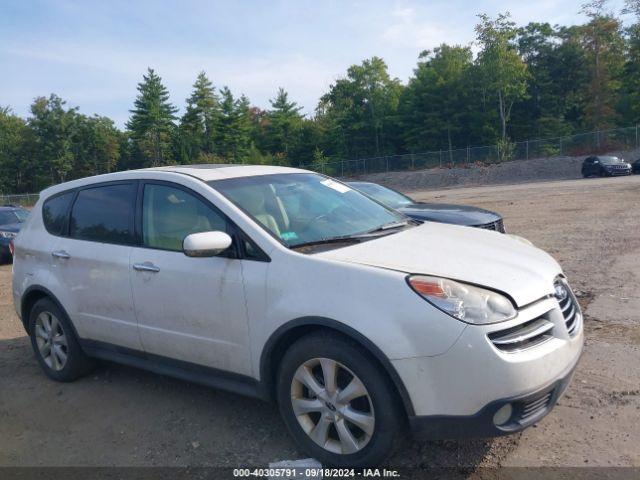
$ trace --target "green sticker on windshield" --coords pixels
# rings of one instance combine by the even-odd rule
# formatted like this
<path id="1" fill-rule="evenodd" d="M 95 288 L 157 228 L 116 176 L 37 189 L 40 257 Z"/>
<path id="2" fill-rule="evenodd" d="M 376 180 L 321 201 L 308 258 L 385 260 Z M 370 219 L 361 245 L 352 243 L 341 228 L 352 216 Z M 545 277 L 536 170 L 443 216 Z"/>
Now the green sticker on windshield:
<path id="1" fill-rule="evenodd" d="M 296 240 L 298 237 L 298 236 L 295 232 L 289 231 L 291 232 L 282 232 L 280 235 L 282 240 L 288 241 L 292 240 Z"/>

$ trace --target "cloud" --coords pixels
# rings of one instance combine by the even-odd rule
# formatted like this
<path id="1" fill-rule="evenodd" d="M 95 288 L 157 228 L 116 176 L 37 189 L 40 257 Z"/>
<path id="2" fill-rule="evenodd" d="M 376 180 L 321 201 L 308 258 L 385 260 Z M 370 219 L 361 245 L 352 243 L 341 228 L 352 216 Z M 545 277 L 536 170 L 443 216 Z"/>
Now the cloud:
<path id="1" fill-rule="evenodd" d="M 0 64 L 4 73 L 0 78 L 0 103 L 10 103 L 22 116 L 28 114 L 29 104 L 35 96 L 55 92 L 86 113 L 108 115 L 122 125 L 135 98 L 137 85 L 149 65 L 163 78 L 174 104 L 182 108 L 198 72 L 205 70 L 216 86 L 228 85 L 235 94 L 245 93 L 254 105 L 267 109 L 279 85 L 309 113 L 313 112 L 319 98 L 349 66 L 375 55 L 385 59 L 391 74 L 405 81 L 411 76 L 420 51 L 433 48 L 444 42 L 465 45 L 473 40 L 477 13 L 483 11 L 493 16 L 498 12 L 511 9 L 516 22 L 541 21 L 575 23 L 584 20 L 578 14 L 580 1 L 544 0 L 534 3 L 499 0 L 375 0 L 340 2 L 318 2 L 291 0 L 272 2 L 213 2 L 209 0 L 167 0 L 161 4 L 153 0 L 114 0 L 108 1 L 41 0 L 35 2 L 15 2 L 0 15 Z M 612 9 L 617 10 L 623 0 L 612 0 Z"/>
<path id="2" fill-rule="evenodd" d="M 401 48 L 420 48 L 418 49 L 432 48 L 443 42 L 446 38 L 446 30 L 440 26 L 429 22 L 422 22 L 417 19 L 412 9 L 405 9 L 400 12 L 394 12 L 394 16 L 397 20 L 390 25 L 382 32 L 381 37 L 384 42 L 390 42 L 393 46 Z"/>
<path id="3" fill-rule="evenodd" d="M 443 43 L 459 43 L 464 44 L 468 43 L 473 33 L 470 29 L 466 19 L 460 16 L 453 18 L 450 14 L 450 5 L 444 2 L 434 1 L 427 4 L 418 2 L 409 4 L 405 3 L 391 10 L 387 23 L 381 30 L 380 38 L 381 42 L 392 48 L 401 49 L 411 49 L 417 52 L 427 49 L 432 49 Z"/>

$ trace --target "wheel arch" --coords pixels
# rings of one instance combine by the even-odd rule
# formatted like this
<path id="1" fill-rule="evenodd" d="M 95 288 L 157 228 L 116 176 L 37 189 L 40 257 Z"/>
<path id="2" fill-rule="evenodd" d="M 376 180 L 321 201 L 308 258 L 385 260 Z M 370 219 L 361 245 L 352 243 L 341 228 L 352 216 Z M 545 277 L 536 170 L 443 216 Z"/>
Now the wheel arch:
<path id="1" fill-rule="evenodd" d="M 261 382 L 270 398 L 274 398 L 275 384 L 275 378 L 279 364 L 289 346 L 298 339 L 313 332 L 324 331 L 336 333 L 353 341 L 370 354 L 381 367 L 394 387 L 400 404 L 406 417 L 410 417 L 415 415 L 412 402 L 401 378 L 385 354 L 370 340 L 355 329 L 333 319 L 322 317 L 303 317 L 289 321 L 278 328 L 268 339 L 263 349 L 260 359 L 260 374 Z"/>
<path id="2" fill-rule="evenodd" d="M 22 322 L 26 332 L 30 335 L 29 326 L 29 313 L 36 302 L 43 298 L 48 298 L 58 307 L 67 318 L 75 336 L 79 339 L 79 337 L 71 319 L 66 310 L 54 294 L 48 289 L 40 285 L 32 285 L 26 289 L 22 296 L 20 308 Z"/>

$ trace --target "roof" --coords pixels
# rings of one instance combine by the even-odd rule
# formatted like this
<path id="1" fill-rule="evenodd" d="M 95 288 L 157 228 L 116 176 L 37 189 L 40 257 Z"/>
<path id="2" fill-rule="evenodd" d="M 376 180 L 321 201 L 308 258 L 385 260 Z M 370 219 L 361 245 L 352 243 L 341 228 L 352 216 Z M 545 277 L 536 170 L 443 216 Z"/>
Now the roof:
<path id="1" fill-rule="evenodd" d="M 167 166 L 117 172 L 82 178 L 52 186 L 40 192 L 45 196 L 59 192 L 67 189 L 81 187 L 93 183 L 144 178 L 144 172 L 180 174 L 188 175 L 206 182 L 231 178 L 276 174 L 297 173 L 307 173 L 309 171 L 295 168 L 277 166 L 257 165 L 211 164 L 195 164 L 188 165 Z"/>
<path id="2" fill-rule="evenodd" d="M 213 164 L 200 164 L 196 165 L 184 165 L 157 167 L 141 170 L 144 171 L 165 171 L 186 174 L 200 179 L 204 181 L 209 181 L 240 177 L 289 173 L 303 173 L 308 171 L 305 170 L 287 167 L 262 165 Z"/>

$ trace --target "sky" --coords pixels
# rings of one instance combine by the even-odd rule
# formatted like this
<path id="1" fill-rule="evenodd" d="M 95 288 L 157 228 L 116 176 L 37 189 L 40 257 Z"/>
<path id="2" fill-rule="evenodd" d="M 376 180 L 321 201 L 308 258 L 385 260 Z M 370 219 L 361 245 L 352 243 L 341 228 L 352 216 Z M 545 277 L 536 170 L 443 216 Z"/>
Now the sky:
<path id="1" fill-rule="evenodd" d="M 172 102 L 182 110 L 198 72 L 204 70 L 217 87 L 228 86 L 235 95 L 246 94 L 254 105 L 267 109 L 279 86 L 285 88 L 306 114 L 312 114 L 319 98 L 335 80 L 345 75 L 347 67 L 375 55 L 381 57 L 388 63 L 390 74 L 406 82 L 415 67 L 419 53 L 443 43 L 468 45 L 473 41 L 477 14 L 483 12 L 492 16 L 508 10 L 518 24 L 539 21 L 566 25 L 584 22 L 584 17 L 579 12 L 582 1 L 542 0 L 462 0 L 398 1 L 245 0 L 229 1 L 199 0 L 167 1 L 155 0 L 0 0 L 0 107 L 7 106 L 21 116 L 29 116 L 29 106 L 35 97 L 57 93 L 71 106 L 79 106 L 81 113 L 107 115 L 121 127 L 125 124 L 137 92 L 136 87 L 148 67 L 155 68 L 169 90 Z M 610 9 L 619 13 L 624 0 L 611 0 Z"/>

